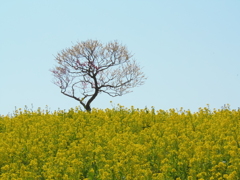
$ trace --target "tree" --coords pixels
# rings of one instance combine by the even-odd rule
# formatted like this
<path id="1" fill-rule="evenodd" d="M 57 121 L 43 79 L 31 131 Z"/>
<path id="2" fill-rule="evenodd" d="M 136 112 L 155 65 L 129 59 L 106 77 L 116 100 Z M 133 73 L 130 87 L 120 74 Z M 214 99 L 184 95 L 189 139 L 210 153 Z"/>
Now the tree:
<path id="1" fill-rule="evenodd" d="M 91 111 L 90 103 L 101 93 L 105 93 L 113 97 L 122 95 L 131 92 L 129 89 L 143 84 L 146 78 L 136 61 L 132 59 L 133 55 L 127 50 L 127 48 L 116 41 L 103 44 L 97 40 L 86 40 L 88 41 L 79 42 L 70 48 L 65 49 L 58 53 L 55 59 L 57 64 L 51 71 L 54 77 L 54 84 L 58 86 L 61 90 L 61 93 L 78 101 L 87 111 Z"/>

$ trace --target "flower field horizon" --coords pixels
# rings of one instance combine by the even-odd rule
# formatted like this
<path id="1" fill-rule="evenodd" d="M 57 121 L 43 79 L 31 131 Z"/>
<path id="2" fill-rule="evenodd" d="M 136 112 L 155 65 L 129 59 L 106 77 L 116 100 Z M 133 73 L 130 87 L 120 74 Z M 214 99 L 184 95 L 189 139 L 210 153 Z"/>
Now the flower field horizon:
<path id="1" fill-rule="evenodd" d="M 94 109 L 90 112 L 83 111 L 77 107 L 66 111 L 60 110 L 52 112 L 39 109 L 35 111 L 16 109 L 13 115 L 0 116 L 0 179 L 7 180 L 75 180 L 171 180 L 238 180 L 240 176 L 240 110 L 231 110 L 227 108 L 210 110 L 208 107 L 200 108 L 198 112 L 193 113 L 189 110 L 177 110 L 173 109 L 165 110 L 146 109 L 127 108 L 120 105 L 112 109 Z"/>

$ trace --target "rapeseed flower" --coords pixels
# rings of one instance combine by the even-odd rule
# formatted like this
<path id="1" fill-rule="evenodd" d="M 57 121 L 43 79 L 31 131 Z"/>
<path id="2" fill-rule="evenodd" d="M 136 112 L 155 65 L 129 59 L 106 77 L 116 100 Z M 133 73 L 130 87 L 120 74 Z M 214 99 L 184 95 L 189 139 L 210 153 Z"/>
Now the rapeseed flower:
<path id="1" fill-rule="evenodd" d="M 151 109 L 141 109 L 127 108 L 120 105 L 113 109 L 93 109 L 90 114 L 77 108 L 71 109 L 67 112 L 59 110 L 52 113 L 39 109 L 35 112 L 19 109 L 15 111 L 13 116 L 0 116 L 0 179 L 60 179 L 64 180 L 73 179 L 91 180 L 112 179 L 120 180 L 127 179 L 167 180 L 184 179 L 192 180 L 199 179 L 225 179 L 234 180 L 240 177 L 240 165 L 239 161 L 240 145 L 240 121 L 240 111 L 225 109 L 211 111 L 207 108 L 201 108 L 195 114 L 188 111 L 171 109 L 167 111 Z"/>

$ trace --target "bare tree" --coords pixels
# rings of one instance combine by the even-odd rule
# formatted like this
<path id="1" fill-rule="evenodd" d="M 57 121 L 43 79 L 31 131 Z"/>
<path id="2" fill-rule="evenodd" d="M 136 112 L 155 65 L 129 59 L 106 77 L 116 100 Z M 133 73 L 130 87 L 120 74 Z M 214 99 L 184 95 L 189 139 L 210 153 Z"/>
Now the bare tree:
<path id="1" fill-rule="evenodd" d="M 51 71 L 54 77 L 54 84 L 61 88 L 61 93 L 78 101 L 87 111 L 91 111 L 90 103 L 101 93 L 105 93 L 113 97 L 122 95 L 131 92 L 129 89 L 143 84 L 146 79 L 138 64 L 132 59 L 133 55 L 127 50 L 127 48 L 116 41 L 103 44 L 97 40 L 86 40 L 88 41 L 79 42 L 70 48 L 65 49 L 58 53 L 55 59 L 57 64 Z"/>

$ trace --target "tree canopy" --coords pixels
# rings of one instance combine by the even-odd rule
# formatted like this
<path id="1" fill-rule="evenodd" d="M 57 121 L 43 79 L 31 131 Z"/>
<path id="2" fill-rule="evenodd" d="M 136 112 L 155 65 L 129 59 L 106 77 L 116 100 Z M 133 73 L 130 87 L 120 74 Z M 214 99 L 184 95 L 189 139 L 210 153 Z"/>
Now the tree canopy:
<path id="1" fill-rule="evenodd" d="M 146 78 L 140 67 L 133 58 L 133 55 L 128 51 L 127 47 L 122 45 L 117 41 L 115 41 L 104 44 L 97 40 L 86 40 L 78 43 L 70 48 L 65 49 L 58 53 L 55 58 L 57 64 L 51 71 L 54 77 L 54 84 L 58 86 L 61 90 L 61 93 L 78 101 L 87 111 L 91 111 L 91 107 L 90 105 L 99 93 L 105 93 L 113 97 L 122 95 L 131 92 L 131 88 L 141 85 L 145 82 Z"/>

